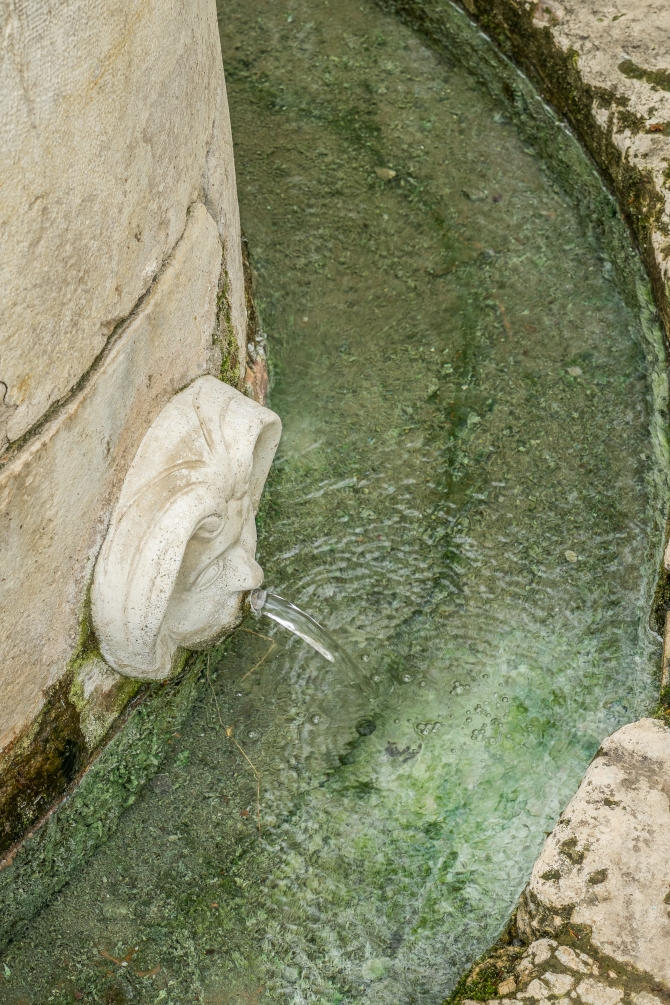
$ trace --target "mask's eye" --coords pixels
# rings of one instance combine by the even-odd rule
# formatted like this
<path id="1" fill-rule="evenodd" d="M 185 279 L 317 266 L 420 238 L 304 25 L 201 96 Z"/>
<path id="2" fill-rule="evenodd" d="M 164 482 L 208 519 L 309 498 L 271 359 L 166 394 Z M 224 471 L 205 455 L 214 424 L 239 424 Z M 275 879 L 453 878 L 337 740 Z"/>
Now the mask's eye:
<path id="1" fill-rule="evenodd" d="M 214 583 L 221 573 L 224 564 L 222 558 L 218 558 L 203 570 L 199 575 L 195 581 L 194 586 L 195 590 L 204 590 Z"/>
<path id="2" fill-rule="evenodd" d="M 219 533 L 223 525 L 223 518 L 216 514 L 212 514 L 201 521 L 194 532 L 194 536 L 206 540 L 211 539 Z"/>

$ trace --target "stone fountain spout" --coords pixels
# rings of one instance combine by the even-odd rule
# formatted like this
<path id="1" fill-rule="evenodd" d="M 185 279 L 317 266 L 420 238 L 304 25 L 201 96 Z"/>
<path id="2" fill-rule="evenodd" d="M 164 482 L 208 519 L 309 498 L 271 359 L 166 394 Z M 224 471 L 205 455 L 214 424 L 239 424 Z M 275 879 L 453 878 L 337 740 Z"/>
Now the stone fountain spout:
<path id="1" fill-rule="evenodd" d="M 282 432 L 279 416 L 212 376 L 201 377 L 166 404 L 147 432 L 130 467 L 95 568 L 92 591 L 92 617 L 104 658 L 122 675 L 145 679 L 165 679 L 170 673 L 179 648 L 203 649 L 236 624 L 243 612 L 242 597 L 262 584 L 264 574 L 255 559 L 256 539 L 255 512 Z"/>

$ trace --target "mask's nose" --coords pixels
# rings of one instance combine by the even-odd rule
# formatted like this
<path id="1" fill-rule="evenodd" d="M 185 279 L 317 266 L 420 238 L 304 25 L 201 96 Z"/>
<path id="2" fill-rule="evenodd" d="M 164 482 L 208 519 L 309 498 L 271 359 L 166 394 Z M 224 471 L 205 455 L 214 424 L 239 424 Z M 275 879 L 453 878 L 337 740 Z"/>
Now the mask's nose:
<path id="1" fill-rule="evenodd" d="M 236 547 L 226 556 L 229 574 L 226 583 L 231 592 L 242 591 L 249 591 L 260 587 L 264 578 L 263 570 L 253 558 L 241 547 Z"/>

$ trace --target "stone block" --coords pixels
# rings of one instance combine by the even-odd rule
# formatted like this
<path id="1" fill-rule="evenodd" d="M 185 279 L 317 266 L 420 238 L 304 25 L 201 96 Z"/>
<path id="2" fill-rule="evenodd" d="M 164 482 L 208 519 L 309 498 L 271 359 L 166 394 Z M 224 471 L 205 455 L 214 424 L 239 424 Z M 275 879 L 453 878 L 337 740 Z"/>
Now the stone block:
<path id="1" fill-rule="evenodd" d="M 225 271 L 228 278 L 226 289 L 232 333 L 237 345 L 237 356 L 243 374 L 247 351 L 247 309 L 245 291 L 242 238 L 238 206 L 232 132 L 224 77 L 221 72 L 216 103 L 211 142 L 208 148 L 203 175 L 203 187 L 206 206 L 217 223 L 223 246 Z M 264 398 L 258 400 L 264 405 Z"/>
<path id="2" fill-rule="evenodd" d="M 535 927 L 535 916 L 556 914 L 559 928 L 566 920 L 575 925 L 590 925 L 592 944 L 609 957 L 670 985 L 670 790 L 670 730 L 659 720 L 647 718 L 623 727 L 604 741 L 575 795 L 552 832 L 534 866 L 519 926 L 524 930 Z M 572 970 L 587 971 L 594 961 L 563 946 L 555 955 Z M 577 990 L 583 1001 L 598 1005 L 606 999 L 591 993 L 593 981 L 583 981 Z M 607 1005 L 614 1001 L 612 989 Z"/>
<path id="3" fill-rule="evenodd" d="M 184 233 L 143 301 L 111 342 L 94 370 L 52 419 L 0 470 L 0 536 L 3 542 L 3 565 L 0 586 L 3 619 L 0 628 L 0 750 L 25 729 L 42 706 L 45 690 L 63 675 L 78 648 L 80 627 L 93 565 L 127 470 L 149 425 L 174 394 L 210 369 L 223 250 L 216 224 L 202 203 L 196 202 L 189 210 Z M 100 730 L 92 723 L 91 734 L 97 738 Z M 104 683 L 96 678 L 95 687 L 104 691 Z"/>
<path id="4" fill-rule="evenodd" d="M 0 448 L 24 436 L 54 403 L 67 397 L 104 349 L 110 336 L 127 318 L 158 277 L 184 231 L 188 206 L 203 198 L 219 226 L 231 272 L 228 292 L 238 343 L 242 346 L 244 308 L 233 158 L 214 0 L 143 0 L 131 4 L 73 0 L 53 5 L 38 0 L 30 4 L 10 4 L 4 12 L 0 57 L 0 306 L 2 320 L 0 366 Z"/>

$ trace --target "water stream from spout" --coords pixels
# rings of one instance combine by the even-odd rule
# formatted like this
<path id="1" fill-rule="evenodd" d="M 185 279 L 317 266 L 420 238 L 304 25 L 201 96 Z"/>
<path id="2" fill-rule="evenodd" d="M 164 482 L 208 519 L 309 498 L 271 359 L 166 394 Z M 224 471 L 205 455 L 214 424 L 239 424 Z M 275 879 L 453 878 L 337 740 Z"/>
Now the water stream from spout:
<path id="1" fill-rule="evenodd" d="M 278 595 L 270 593 L 262 589 L 257 589 L 251 592 L 249 600 L 252 612 L 256 617 L 266 616 L 308 644 L 328 661 L 345 669 L 351 685 L 360 685 L 359 669 L 350 655 L 332 634 L 309 615 L 293 604 Z"/>

